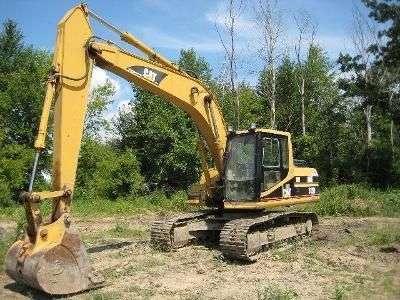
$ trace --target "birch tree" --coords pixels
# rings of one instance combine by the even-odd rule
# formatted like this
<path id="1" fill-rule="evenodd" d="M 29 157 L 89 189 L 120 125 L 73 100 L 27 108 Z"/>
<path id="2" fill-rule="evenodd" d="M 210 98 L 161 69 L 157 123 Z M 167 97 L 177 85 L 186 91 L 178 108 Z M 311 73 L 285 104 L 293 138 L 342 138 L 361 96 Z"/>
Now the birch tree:
<path id="1" fill-rule="evenodd" d="M 369 50 L 369 46 L 377 42 L 377 31 L 375 26 L 361 13 L 360 9 L 356 7 L 353 11 L 353 24 L 352 41 L 356 56 L 358 59 L 360 67 L 358 71 L 363 79 L 364 77 L 365 89 L 372 82 L 373 78 L 371 68 L 373 61 L 373 54 Z M 361 100 L 364 106 L 363 110 L 366 122 L 366 126 L 367 146 L 370 147 L 372 139 L 372 111 L 373 107 L 371 99 L 364 96 Z"/>
<path id="2" fill-rule="evenodd" d="M 280 45 L 283 30 L 282 13 L 278 6 L 278 0 L 256 0 L 254 8 L 255 17 L 257 28 L 260 32 L 261 40 L 261 46 L 258 50 L 259 55 L 265 64 L 265 70 L 264 68 L 266 82 L 263 83 L 264 87 L 261 96 L 268 102 L 270 110 L 270 126 L 272 129 L 276 129 L 276 84 L 277 62 L 282 53 L 279 50 L 279 43 Z"/>
<path id="3" fill-rule="evenodd" d="M 298 35 L 294 50 L 297 64 L 298 68 L 298 72 L 296 72 L 297 78 L 297 86 L 300 98 L 301 108 L 301 124 L 302 132 L 303 136 L 306 135 L 306 115 L 305 92 L 306 70 L 306 61 L 308 61 L 309 50 L 311 45 L 313 45 L 317 30 L 317 25 L 313 22 L 311 18 L 308 14 L 304 12 L 294 16 L 295 22 L 297 27 Z"/>
<path id="4" fill-rule="evenodd" d="M 242 13 L 244 9 L 244 0 L 228 0 L 226 4 L 227 4 L 227 15 L 223 19 L 223 24 L 218 25 L 217 21 L 215 24 L 216 29 L 219 36 L 220 42 L 224 50 L 225 58 L 225 64 L 227 68 L 227 74 L 229 87 L 231 92 L 234 97 L 235 101 L 235 110 L 236 128 L 239 129 L 240 125 L 240 99 L 238 95 L 237 88 L 237 67 L 238 63 L 237 50 L 237 25 L 239 18 Z"/>

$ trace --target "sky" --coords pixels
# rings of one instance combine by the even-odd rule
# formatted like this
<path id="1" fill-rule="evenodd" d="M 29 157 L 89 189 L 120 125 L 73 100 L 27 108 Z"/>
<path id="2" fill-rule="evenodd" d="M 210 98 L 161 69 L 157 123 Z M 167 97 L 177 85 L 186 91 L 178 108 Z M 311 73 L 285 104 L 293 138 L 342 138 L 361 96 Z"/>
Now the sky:
<path id="1" fill-rule="evenodd" d="M 182 48 L 193 48 L 210 63 L 214 76 L 219 75 L 224 62 L 224 52 L 215 26 L 222 26 L 227 13 L 225 7 L 226 0 L 167 0 L 87 0 L 88 7 L 123 31 L 128 31 L 165 56 L 173 60 L 177 59 Z M 296 35 L 296 26 L 292 15 L 306 12 L 317 26 L 316 41 L 326 52 L 333 63 L 341 52 L 351 52 L 351 39 L 352 17 L 354 6 L 359 6 L 365 15 L 368 11 L 360 5 L 360 0 L 278 0 L 285 30 L 282 37 L 285 51 L 293 52 Z M 55 42 L 56 24 L 68 10 L 80 1 L 62 0 L 0 0 L 0 23 L 9 18 L 15 20 L 23 31 L 26 44 L 51 51 Z M 262 62 L 257 54 L 260 39 L 255 26 L 252 1 L 245 1 L 246 7 L 237 22 L 237 42 L 239 65 L 238 76 L 251 84 L 255 84 L 258 72 L 262 69 Z M 129 84 L 123 80 L 98 68 L 94 69 L 92 87 L 102 83 L 109 79 L 115 85 L 117 93 L 114 97 L 114 102 L 107 113 L 109 119 L 133 97 Z M 96 35 L 115 41 L 120 40 L 117 35 L 107 31 L 93 21 L 94 30 Z"/>

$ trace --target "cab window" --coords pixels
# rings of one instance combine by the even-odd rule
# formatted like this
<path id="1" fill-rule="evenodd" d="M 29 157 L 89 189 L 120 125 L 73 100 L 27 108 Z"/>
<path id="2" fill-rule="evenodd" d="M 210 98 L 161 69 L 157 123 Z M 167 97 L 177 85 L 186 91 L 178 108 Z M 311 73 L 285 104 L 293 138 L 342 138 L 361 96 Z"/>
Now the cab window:
<path id="1" fill-rule="evenodd" d="M 274 167 L 279 168 L 281 159 L 280 158 L 280 151 L 279 140 L 276 138 L 264 138 L 263 141 L 263 166 L 269 168 Z"/>

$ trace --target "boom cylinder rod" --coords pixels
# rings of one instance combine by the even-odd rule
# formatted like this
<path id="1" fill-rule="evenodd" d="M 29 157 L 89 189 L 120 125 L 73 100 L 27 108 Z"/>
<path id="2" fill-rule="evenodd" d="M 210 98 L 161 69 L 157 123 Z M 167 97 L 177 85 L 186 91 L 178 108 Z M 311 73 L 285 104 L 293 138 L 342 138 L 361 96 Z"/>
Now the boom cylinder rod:
<path id="1" fill-rule="evenodd" d="M 200 155 L 201 164 L 205 180 L 207 189 L 211 186 L 211 179 L 209 169 L 207 162 L 207 157 L 203 140 L 202 139 L 199 134 L 198 146 L 198 150 Z"/>
<path id="2" fill-rule="evenodd" d="M 211 104 L 212 99 L 211 98 L 207 98 L 205 99 L 206 105 L 207 107 L 211 117 L 212 128 L 213 128 L 215 138 L 218 142 L 219 139 L 219 135 L 218 130 L 216 123 L 216 119 L 215 116 L 214 111 Z"/>
<path id="3" fill-rule="evenodd" d="M 48 123 L 49 116 L 52 103 L 54 97 L 55 89 L 55 82 L 53 79 L 49 79 L 49 81 L 47 84 L 47 88 L 46 95 L 44 100 L 42 112 L 39 126 L 37 138 L 36 138 L 34 146 L 38 151 L 44 149 L 45 147 L 45 140 L 47 131 Z"/>
<path id="4" fill-rule="evenodd" d="M 151 59 L 160 63 L 163 65 L 179 71 L 180 69 L 170 61 L 155 51 L 130 33 L 122 31 L 92 11 L 88 9 L 88 14 L 99 22 L 106 27 L 118 34 L 122 40 L 135 47 L 150 57 Z"/>
<path id="5" fill-rule="evenodd" d="M 160 63 L 163 65 L 179 71 L 180 69 L 166 58 L 159 54 L 128 32 L 126 32 L 121 35 L 121 39 L 131 45 L 137 48 L 149 56 L 151 59 Z"/>
<path id="6" fill-rule="evenodd" d="M 33 189 L 34 180 L 36 175 L 37 168 L 40 152 L 40 150 L 36 150 L 36 152 L 33 167 L 30 179 L 29 185 L 28 192 L 31 193 Z"/>
<path id="7" fill-rule="evenodd" d="M 95 19 L 100 23 L 106 27 L 113 31 L 119 35 L 121 35 L 124 33 L 121 31 L 115 26 L 108 22 L 104 19 L 91 10 L 88 9 L 87 11 L 89 15 Z"/>
<path id="8" fill-rule="evenodd" d="M 51 106 L 55 91 L 55 82 L 54 78 L 50 78 L 47 84 L 47 89 L 46 96 L 44 100 L 42 113 L 39 126 L 37 137 L 34 144 L 36 151 L 32 172 L 30 178 L 28 191 L 32 193 L 34 181 L 36 174 L 38 162 L 41 150 L 45 149 L 45 140 L 47 132 L 48 122 Z"/>

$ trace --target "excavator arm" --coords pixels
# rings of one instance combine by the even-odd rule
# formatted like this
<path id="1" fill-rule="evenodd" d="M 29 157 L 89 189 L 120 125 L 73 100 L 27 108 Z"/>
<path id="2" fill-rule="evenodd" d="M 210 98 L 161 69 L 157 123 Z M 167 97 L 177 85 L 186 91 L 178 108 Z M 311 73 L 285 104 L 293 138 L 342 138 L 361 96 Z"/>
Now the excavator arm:
<path id="1" fill-rule="evenodd" d="M 163 65 L 159 63 L 143 59 L 137 56 L 131 54 L 110 43 L 91 42 L 89 45 L 90 50 L 97 66 L 110 71 L 131 82 L 153 93 L 174 104 L 183 110 L 189 115 L 196 125 L 199 132 L 206 142 L 213 159 L 219 172 L 222 172 L 223 166 L 223 156 L 226 140 L 225 126 L 221 111 L 214 97 L 207 87 L 199 81 L 183 72 Z"/>
<path id="2" fill-rule="evenodd" d="M 223 171 L 223 156 L 225 149 L 227 135 L 221 110 L 211 91 L 200 81 L 183 71 L 130 34 L 119 30 L 91 11 L 84 5 L 79 5 L 68 11 L 58 24 L 52 71 L 49 77 L 37 139 L 34 146 L 37 150 L 29 191 L 20 196 L 25 206 L 27 221 L 27 232 L 25 240 L 16 242 L 10 249 L 6 257 L 6 272 L 14 279 L 51 294 L 65 294 L 74 293 L 94 287 L 102 282 L 101 278 L 91 269 L 86 252 L 77 232 L 71 227 L 70 208 L 73 193 L 93 65 L 107 70 L 142 88 L 162 97 L 166 101 L 171 102 L 186 112 L 194 122 L 201 136 L 200 148 L 202 158 L 204 194 L 211 198 L 216 183 Z M 32 190 L 39 153 L 44 149 L 50 111 L 54 107 L 52 191 L 34 192 Z M 148 59 L 134 55 L 111 42 L 94 37 L 89 20 L 90 16 L 119 34 L 121 39 L 142 52 Z M 52 201 L 52 213 L 48 222 L 43 222 L 40 210 L 40 203 L 47 198 Z M 216 167 L 208 169 L 203 141 L 205 142 Z"/>

